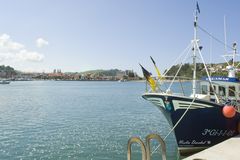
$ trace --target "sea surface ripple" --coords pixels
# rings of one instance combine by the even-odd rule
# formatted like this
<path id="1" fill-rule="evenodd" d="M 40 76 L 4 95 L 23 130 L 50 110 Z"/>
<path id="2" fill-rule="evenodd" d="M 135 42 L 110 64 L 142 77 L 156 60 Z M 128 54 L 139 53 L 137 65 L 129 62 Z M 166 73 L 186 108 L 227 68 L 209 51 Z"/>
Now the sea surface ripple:
<path id="1" fill-rule="evenodd" d="M 157 133 L 164 137 L 169 132 L 170 128 L 162 114 L 155 106 L 144 100 L 141 96 L 145 89 L 145 84 L 138 82 L 125 82 L 121 83 L 115 82 L 93 82 L 71 81 L 29 81 L 25 82 L 13 82 L 8 85 L 0 85 L 0 160 L 34 160 L 43 159 L 64 160 L 68 159 L 85 160 L 122 160 L 127 159 L 127 142 L 130 137 L 135 136 L 140 136 L 143 140 L 148 133 Z M 167 154 L 170 159 L 176 159 L 176 144 L 173 134 L 166 139 L 167 147 Z M 133 159 L 139 159 L 141 155 L 139 146 L 134 144 L 133 149 Z M 154 153 L 153 160 L 159 158 L 159 153 Z M 153 148 L 159 144 L 153 140 Z"/>

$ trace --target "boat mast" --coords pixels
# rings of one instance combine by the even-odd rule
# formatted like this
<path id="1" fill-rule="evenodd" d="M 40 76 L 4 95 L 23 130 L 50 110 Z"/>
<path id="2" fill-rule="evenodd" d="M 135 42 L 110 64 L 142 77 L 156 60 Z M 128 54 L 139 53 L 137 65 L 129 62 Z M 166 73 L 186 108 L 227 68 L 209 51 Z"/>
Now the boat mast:
<path id="1" fill-rule="evenodd" d="M 192 40 L 193 48 L 193 63 L 194 67 L 193 74 L 193 86 L 192 91 L 193 93 L 192 94 L 194 98 L 196 95 L 196 53 L 198 52 L 204 65 L 205 71 L 206 69 L 207 76 L 209 80 L 211 88 L 214 90 L 213 84 L 212 83 L 211 78 L 209 73 L 205 62 L 202 56 L 201 51 L 201 46 L 198 45 L 199 39 L 197 39 L 197 30 L 198 24 L 197 26 L 198 17 L 198 13 L 200 13 L 200 8 L 199 10 L 198 2 L 197 5 L 195 12 L 194 27 L 194 39 Z M 214 91 L 214 94 L 216 98 L 217 103 L 219 103 L 219 99 Z"/>
<path id="2" fill-rule="evenodd" d="M 237 47 L 236 49 L 237 43 L 235 41 L 233 44 L 233 65 L 232 63 L 233 67 L 235 67 L 235 63 L 236 53 Z"/>
<path id="3" fill-rule="evenodd" d="M 195 98 L 196 90 L 196 51 L 198 50 L 197 46 L 198 46 L 197 42 L 198 44 L 197 35 L 197 24 L 198 16 L 197 16 L 199 12 L 198 5 L 197 3 L 197 7 L 195 11 L 194 26 L 194 38 L 192 42 L 193 44 L 193 80 L 192 93 Z"/>

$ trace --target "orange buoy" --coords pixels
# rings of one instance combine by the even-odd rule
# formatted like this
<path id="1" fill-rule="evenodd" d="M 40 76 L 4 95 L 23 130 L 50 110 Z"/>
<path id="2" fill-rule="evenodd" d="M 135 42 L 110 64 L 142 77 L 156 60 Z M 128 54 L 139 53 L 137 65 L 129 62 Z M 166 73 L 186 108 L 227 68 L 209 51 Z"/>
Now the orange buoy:
<path id="1" fill-rule="evenodd" d="M 235 108 L 234 107 L 229 105 L 226 105 L 224 106 L 222 111 L 224 116 L 227 118 L 231 118 L 235 116 L 236 112 Z"/>

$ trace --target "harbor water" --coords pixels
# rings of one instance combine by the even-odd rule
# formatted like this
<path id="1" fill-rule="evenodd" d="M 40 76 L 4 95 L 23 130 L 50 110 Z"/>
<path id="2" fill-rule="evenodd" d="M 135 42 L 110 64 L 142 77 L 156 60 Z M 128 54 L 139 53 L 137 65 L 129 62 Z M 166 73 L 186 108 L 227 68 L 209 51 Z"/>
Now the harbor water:
<path id="1" fill-rule="evenodd" d="M 127 142 L 130 137 L 135 136 L 139 136 L 144 140 L 149 133 L 155 133 L 159 134 L 163 137 L 167 135 L 170 129 L 169 125 L 159 110 L 154 106 L 142 98 L 141 95 L 145 90 L 145 83 L 137 82 L 94 82 L 72 81 L 28 81 L 24 82 L 13 82 L 9 85 L 0 85 L 0 160 L 18 160 L 49 159 L 64 160 L 68 159 L 87 160 L 122 160 L 127 159 Z M 177 159 L 177 146 L 173 134 L 166 139 L 167 151 L 167 155 L 169 159 Z M 134 144 L 133 147 L 133 160 L 140 159 L 141 155 L 139 146 Z M 153 160 L 160 157 L 158 153 L 153 153 Z M 157 146 L 158 142 L 152 141 L 153 148 Z"/>

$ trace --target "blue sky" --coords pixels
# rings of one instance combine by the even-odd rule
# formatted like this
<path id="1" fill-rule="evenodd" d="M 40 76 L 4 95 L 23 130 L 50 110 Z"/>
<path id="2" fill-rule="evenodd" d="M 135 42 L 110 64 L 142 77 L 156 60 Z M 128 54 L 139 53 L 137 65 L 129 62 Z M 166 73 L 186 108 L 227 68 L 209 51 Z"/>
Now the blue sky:
<path id="1" fill-rule="evenodd" d="M 196 1 L 188 0 L 123 0 L 23 0 L 11 0 L 7 1 L 1 0 L 0 11 L 0 62 L 4 65 L 10 65 L 19 70 L 28 71 L 42 71 L 49 72 L 56 68 L 65 72 L 70 71 L 83 71 L 95 69 L 109 69 L 114 68 L 123 69 L 132 69 L 140 74 L 141 70 L 138 64 L 139 62 L 150 71 L 154 73 L 154 69 L 149 56 L 154 58 L 161 71 L 167 68 L 178 56 L 181 52 L 189 43 L 193 36 L 193 12 L 196 5 Z M 230 45 L 233 41 L 240 42 L 240 28 L 239 11 L 240 1 L 234 0 L 218 0 L 213 1 L 205 0 L 198 0 L 201 12 L 199 16 L 199 25 L 206 29 L 224 42 L 223 18 L 226 14 L 227 28 L 227 40 Z M 218 43 L 213 41 L 212 45 L 213 55 L 213 62 L 222 62 L 220 55 L 224 53 L 224 47 Z M 199 34 L 203 48 L 204 57 L 209 61 L 209 48 L 211 39 L 201 32 Z"/>

